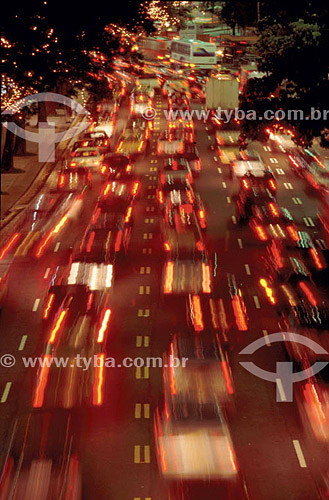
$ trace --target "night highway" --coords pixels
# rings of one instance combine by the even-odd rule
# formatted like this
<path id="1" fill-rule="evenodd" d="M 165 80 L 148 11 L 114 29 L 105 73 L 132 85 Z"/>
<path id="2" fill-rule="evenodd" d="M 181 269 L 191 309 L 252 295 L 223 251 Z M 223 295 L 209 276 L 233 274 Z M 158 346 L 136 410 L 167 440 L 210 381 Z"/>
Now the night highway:
<path id="1" fill-rule="evenodd" d="M 246 9 L 253 9 L 255 31 L 236 21 L 237 33 L 230 31 L 223 2 L 144 2 L 138 32 L 132 29 L 126 12 L 106 13 L 107 44 L 88 53 L 91 61 L 83 92 L 83 61 L 73 83 L 52 88 L 49 82 L 43 91 L 62 96 L 51 109 L 52 94 L 42 100 L 40 84 L 17 91 L 9 72 L 13 52 L 23 54 L 18 35 L 16 42 L 4 31 L 6 81 L 3 86 L 1 222 L 0 241 L 0 500 L 92 500 L 329 500 L 329 151 L 319 139 L 319 125 L 305 129 L 303 122 L 258 117 L 278 99 L 280 111 L 286 107 L 274 90 L 264 105 L 252 86 L 263 78 L 260 16 L 270 7 L 266 2 L 248 2 Z M 10 123 L 20 126 L 25 119 L 26 151 L 14 150 Z M 40 150 L 52 143 L 54 131 L 63 135 L 55 145 L 55 158 L 40 159 Z M 254 98 L 257 115 L 255 128 L 234 110 L 251 108 Z M 39 127 L 48 112 L 48 135 Z M 50 9 L 48 21 L 56 27 L 57 15 Z M 258 347 L 246 354 L 240 353 L 258 339 Z M 217 115 L 219 110 L 232 110 L 230 118 Z M 319 26 L 326 30 L 315 1 Z M 73 64 L 62 50 L 63 65 Z M 289 12 L 289 23 L 302 13 Z M 143 25 L 143 15 L 156 30 Z M 28 94 L 32 100 L 20 103 Z M 53 34 L 47 31 L 50 45 Z"/>

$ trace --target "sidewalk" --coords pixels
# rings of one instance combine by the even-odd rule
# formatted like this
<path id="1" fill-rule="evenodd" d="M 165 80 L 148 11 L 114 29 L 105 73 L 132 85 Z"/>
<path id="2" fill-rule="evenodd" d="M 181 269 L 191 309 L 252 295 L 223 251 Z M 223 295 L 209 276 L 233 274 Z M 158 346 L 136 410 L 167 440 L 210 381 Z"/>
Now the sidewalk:
<path id="1" fill-rule="evenodd" d="M 7 172 L 1 171 L 1 220 L 3 218 L 30 186 L 40 171 L 44 163 L 38 161 L 38 143 L 26 141 L 26 155 L 22 156 L 14 156 L 14 168 Z M 60 116 L 48 116 L 48 122 L 55 122 L 56 132 L 64 131 L 69 128 L 71 122 L 66 122 L 66 115 Z M 36 122 L 37 118 L 32 116 L 30 124 L 26 126 L 26 130 L 33 132 L 37 132 Z"/>

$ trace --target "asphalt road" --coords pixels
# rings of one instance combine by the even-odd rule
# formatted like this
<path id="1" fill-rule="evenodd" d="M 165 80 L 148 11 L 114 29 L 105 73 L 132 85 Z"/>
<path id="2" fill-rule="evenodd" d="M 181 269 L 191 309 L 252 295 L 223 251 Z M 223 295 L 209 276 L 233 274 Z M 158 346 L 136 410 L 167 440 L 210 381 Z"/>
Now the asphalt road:
<path id="1" fill-rule="evenodd" d="M 0 368 L 0 397 L 1 403 L 0 438 L 6 445 L 1 456 L 3 463 L 8 449 L 15 450 L 17 459 L 25 448 L 23 463 L 39 452 L 44 428 L 39 422 L 49 417 L 46 448 L 52 456 L 61 456 L 67 434 L 72 441 L 72 448 L 79 458 L 81 470 L 83 499 L 116 500 L 164 500 L 168 498 L 166 485 L 159 475 L 154 448 L 153 425 L 153 412 L 162 395 L 162 374 L 159 368 L 142 369 L 117 367 L 105 369 L 102 406 L 92 407 L 45 410 L 32 408 L 32 390 L 37 370 L 24 367 L 20 357 L 39 354 L 45 343 L 41 317 L 52 269 L 59 263 L 67 262 L 71 249 L 80 240 L 89 221 L 101 187 L 100 180 L 95 178 L 92 191 L 85 196 L 79 215 L 70 221 L 52 241 L 41 259 L 36 259 L 31 250 L 26 257 L 15 257 L 11 272 L 9 292 L 0 320 L 0 355 L 8 353 L 18 357 L 14 368 Z M 264 247 L 255 238 L 247 227 L 240 227 L 235 223 L 234 182 L 229 178 L 228 165 L 221 162 L 213 148 L 214 136 L 210 126 L 202 122 L 195 122 L 196 139 L 202 160 L 202 174 L 195 182 L 195 189 L 201 196 L 207 208 L 208 226 L 206 240 L 211 256 L 216 255 L 220 280 L 215 292 L 223 301 L 229 319 L 232 313 L 225 280 L 226 273 L 233 273 L 244 294 L 249 320 L 247 331 L 239 332 L 232 322 L 227 346 L 236 390 L 236 411 L 230 423 L 239 464 L 254 500 L 317 500 L 322 475 L 328 473 L 329 463 L 328 449 L 320 446 L 305 431 L 298 417 L 294 403 L 278 403 L 275 399 L 275 385 L 255 377 L 241 368 L 239 351 L 255 339 L 280 330 L 280 319 L 274 309 L 265 302 L 257 283 L 263 272 Z M 160 217 L 155 196 L 157 173 L 161 160 L 155 152 L 156 134 L 166 125 L 162 116 L 155 124 L 155 131 L 149 155 L 136 161 L 136 172 L 142 183 L 142 190 L 134 206 L 134 224 L 127 262 L 119 265 L 113 300 L 106 354 L 119 361 L 124 357 L 161 356 L 186 315 L 180 307 L 166 308 L 160 294 L 162 255 L 160 244 Z M 265 145 L 256 142 L 251 148 L 258 151 L 265 163 L 272 165 L 278 184 L 277 202 L 291 211 L 299 229 L 307 230 L 318 239 L 323 239 L 316 215 L 319 199 L 292 170 L 286 154 L 272 141 Z M 273 372 L 276 362 L 286 360 L 282 345 L 266 345 L 256 354 L 252 361 Z M 120 108 L 119 127 L 124 124 L 127 114 L 127 105 Z M 159 97 L 156 103 L 158 113 L 164 106 L 164 99 Z"/>

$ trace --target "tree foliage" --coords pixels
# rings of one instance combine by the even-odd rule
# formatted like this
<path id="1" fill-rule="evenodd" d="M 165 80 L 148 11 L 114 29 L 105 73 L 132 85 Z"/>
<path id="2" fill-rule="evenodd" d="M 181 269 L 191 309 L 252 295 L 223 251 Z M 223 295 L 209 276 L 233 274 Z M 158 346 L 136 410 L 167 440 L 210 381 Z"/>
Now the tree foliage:
<path id="1" fill-rule="evenodd" d="M 256 47 L 259 70 L 266 73 L 266 77 L 259 79 L 252 79 L 248 81 L 241 99 L 241 105 L 244 109 L 281 110 L 285 111 L 285 120 L 280 120 L 280 124 L 293 130 L 295 142 L 305 146 L 311 146 L 314 137 L 320 137 L 322 146 L 329 147 L 327 139 L 328 121 L 325 110 L 329 108 L 329 85 L 328 81 L 329 59 L 329 9 L 327 4 L 321 0 L 310 2 L 289 3 L 281 1 L 277 2 L 260 2 L 260 9 L 262 17 L 258 24 L 259 40 Z M 264 136 L 265 129 L 274 125 L 276 121 L 256 121 L 248 123 L 242 122 L 242 128 L 244 139 L 250 140 Z M 298 117 L 292 110 L 300 110 Z"/>

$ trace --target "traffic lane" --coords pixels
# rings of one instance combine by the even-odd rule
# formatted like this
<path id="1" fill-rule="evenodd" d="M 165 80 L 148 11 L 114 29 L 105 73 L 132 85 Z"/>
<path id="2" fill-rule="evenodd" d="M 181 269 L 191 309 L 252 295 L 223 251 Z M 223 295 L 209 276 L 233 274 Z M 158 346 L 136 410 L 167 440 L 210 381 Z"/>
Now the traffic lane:
<path id="1" fill-rule="evenodd" d="M 300 428 L 293 403 L 275 403 L 275 385 L 259 379 L 248 373 L 239 365 L 239 361 L 245 361 L 246 357 L 239 356 L 240 350 L 253 341 L 264 336 L 264 347 L 251 358 L 257 366 L 269 371 L 276 372 L 276 361 L 286 361 L 284 349 L 279 345 L 269 346 L 266 340 L 269 334 L 279 331 L 278 318 L 274 309 L 261 298 L 256 302 L 253 269 L 257 269 L 258 261 L 253 252 L 245 249 L 239 251 L 250 263 L 251 275 L 246 274 L 242 259 L 231 253 L 223 263 L 224 270 L 232 270 L 236 274 L 238 282 L 242 282 L 249 320 L 249 327 L 247 332 L 233 333 L 230 344 L 230 357 L 236 391 L 236 417 L 232 422 L 233 435 L 241 465 L 255 498 L 265 499 L 302 498 L 317 498 L 316 486 L 310 475 L 310 470 L 304 471 L 296 454 L 294 442 L 301 443 L 302 450 L 306 453 L 302 429 Z"/>
<path id="2" fill-rule="evenodd" d="M 276 456 L 275 460 L 265 460 L 269 465 L 266 471 L 263 470 L 261 475 L 256 482 L 253 479 L 255 471 L 250 472 L 247 476 L 252 482 L 252 489 L 255 488 L 257 497 L 270 498 L 268 488 L 257 491 L 259 484 L 264 483 L 264 474 L 268 475 L 265 485 L 273 484 L 276 480 L 276 476 L 273 476 L 273 471 L 278 470 L 281 463 L 281 452 L 284 447 L 284 455 L 290 459 L 284 465 L 283 491 L 289 492 L 287 488 L 291 483 L 290 466 L 290 462 L 295 463 L 296 459 L 295 449 L 293 444 L 296 440 L 290 440 L 286 433 L 286 419 L 290 422 L 294 433 L 296 430 L 296 416 L 294 407 L 291 405 L 291 413 L 283 418 L 279 412 L 281 423 L 280 427 L 276 413 L 272 414 L 270 422 L 268 422 L 269 418 L 263 411 L 264 407 L 264 403 L 258 399 L 261 394 L 255 396 L 259 389 L 250 388 L 249 392 L 253 395 L 256 400 L 255 406 L 250 413 L 250 415 L 255 415 L 255 408 L 258 408 L 259 418 L 262 423 L 263 421 L 264 433 L 259 441 L 256 436 L 256 446 L 257 450 L 256 455 L 260 452 L 265 453 L 260 463 L 263 463 L 268 452 L 276 438 L 276 434 L 283 436 L 283 440 L 276 450 Z M 250 268 L 259 268 L 259 260 L 263 253 L 262 249 L 257 249 L 257 241 L 254 241 L 252 236 L 249 231 L 244 231 L 243 236 L 240 230 L 235 234 L 241 236 L 236 238 L 240 245 L 235 245 L 235 254 L 233 254 L 228 244 L 229 255 L 228 260 L 223 260 L 222 254 L 221 268 L 227 271 L 231 271 L 236 273 L 237 277 L 242 283 L 246 283 L 246 277 L 251 273 Z M 248 315 L 251 308 L 255 308 L 257 314 L 250 314 L 250 324 L 257 325 L 257 332 L 254 328 L 252 333 L 248 332 L 248 343 L 258 338 L 262 335 L 275 332 L 279 330 L 278 320 L 276 315 L 270 308 L 267 312 L 267 316 L 262 314 L 260 325 L 260 317 L 258 309 L 260 301 L 255 299 L 257 290 L 253 290 L 251 294 L 246 297 L 250 299 L 248 302 Z M 275 368 L 275 356 L 281 355 L 285 360 L 284 352 L 278 352 L 269 353 L 265 351 L 265 355 L 262 363 L 269 369 L 269 365 Z M 245 375 L 233 359 L 233 365 L 235 369 L 232 374 L 237 376 L 237 383 L 239 388 L 240 380 L 245 382 Z M 309 491 L 303 487 L 309 482 L 309 476 L 304 482 L 303 486 L 298 493 L 292 488 L 290 498 L 300 498 L 300 492 Z M 237 263 L 241 262 L 241 252 L 250 265 L 246 262 L 243 269 L 239 269 Z M 267 444 L 267 448 L 263 446 L 263 439 L 266 434 L 270 438 Z M 316 499 L 316 488 L 313 482 L 310 492 Z M 236 423 L 238 437 L 242 424 L 239 419 Z M 213 181 L 214 173 L 208 169 L 209 175 Z M 248 452 L 245 462 L 250 464 L 250 457 Z M 245 446 L 238 444 L 238 450 L 245 449 Z M 247 388 L 243 390 L 243 394 L 248 393 L 248 384 Z M 250 379 L 250 385 L 256 382 L 254 377 L 254 380 Z M 264 383 L 264 389 L 268 390 L 268 384 Z M 273 498 L 284 498 L 282 494 Z M 236 339 L 233 340 L 234 350 L 237 346 L 235 345 Z M 245 401 L 240 410 L 246 407 Z M 254 429 L 258 427 L 258 422 L 256 422 Z M 271 406 L 273 406 L 273 394 L 272 396 Z M 243 338 L 243 334 L 240 334 L 239 339 Z M 253 435 L 253 440 L 249 437 L 251 443 L 255 438 Z M 242 348 L 243 345 L 239 344 L 239 349 Z M 219 207 L 222 212 L 223 205 Z M 252 250 L 247 250 L 249 245 Z M 254 276 L 250 283 L 253 284 Z M 205 196 L 207 193 L 207 189 L 205 189 Z M 218 231 L 218 234 L 223 234 L 222 232 Z M 247 246 L 246 250 L 241 249 Z M 268 432 L 270 427 L 272 432 Z M 256 464 L 258 469 L 260 464 Z M 217 199 L 217 205 L 220 203 Z M 248 466 L 245 470 L 248 471 Z M 306 477 L 304 473 L 303 478 Z M 296 494 L 298 496 L 292 496 Z M 202 175 L 204 176 L 204 171 Z"/>
<path id="3" fill-rule="evenodd" d="M 38 327 L 40 321 L 48 286 L 57 265 L 67 265 L 73 245 L 82 239 L 83 233 L 91 218 L 90 208 L 96 201 L 94 192 L 89 194 L 84 201 L 85 207 L 80 212 L 78 217 L 69 220 L 62 233 L 56 236 L 41 259 L 36 259 L 33 254 L 25 257 L 18 256 L 14 260 L 9 274 L 8 293 L 1 317 L 1 328 L 8 334 L 0 338 L 0 353 L 12 353 L 20 356 L 22 351 L 27 354 L 35 352 L 40 335 Z M 0 376 L 4 372 L 0 369 Z"/>
<path id="4" fill-rule="evenodd" d="M 43 331 L 40 324 L 50 279 L 57 266 L 67 264 L 74 244 L 82 238 L 83 232 L 90 220 L 91 214 L 91 208 L 96 201 L 100 187 L 100 182 L 97 178 L 94 191 L 86 193 L 79 217 L 69 220 L 66 228 L 52 241 L 44 255 L 40 260 L 31 256 L 15 258 L 10 271 L 8 295 L 2 313 L 0 321 L 2 331 L 7 333 L 0 338 L 0 355 L 8 354 L 16 358 L 16 363 L 13 367 L 0 369 L 0 396 L 3 418 L 0 425 L 0 436 L 6 436 L 8 427 L 14 415 L 31 407 L 32 391 L 37 371 L 25 368 L 21 356 L 29 357 L 41 353 L 44 347 Z"/>
<path id="5" fill-rule="evenodd" d="M 105 376 L 104 405 L 95 412 L 87 409 L 81 449 L 84 474 L 83 487 L 86 498 L 93 498 L 96 494 L 101 498 L 129 498 L 153 496 L 160 499 L 166 498 L 160 486 L 153 446 L 152 417 L 158 390 L 161 391 L 162 374 L 160 369 L 146 369 L 130 368 L 109 369 Z M 156 212 L 155 189 L 157 183 L 156 164 L 151 162 L 152 155 L 136 161 L 136 173 L 141 176 L 142 188 L 140 195 L 134 205 L 134 224 L 131 235 L 130 248 L 127 261 L 117 264 L 121 278 L 116 281 L 111 325 L 108 337 L 107 354 L 117 359 L 124 357 L 144 357 L 148 354 L 162 356 L 163 344 L 158 347 L 153 343 L 152 326 L 158 300 L 161 265 L 159 242 L 159 217 Z M 161 335 L 160 339 L 167 339 L 167 335 Z"/>

